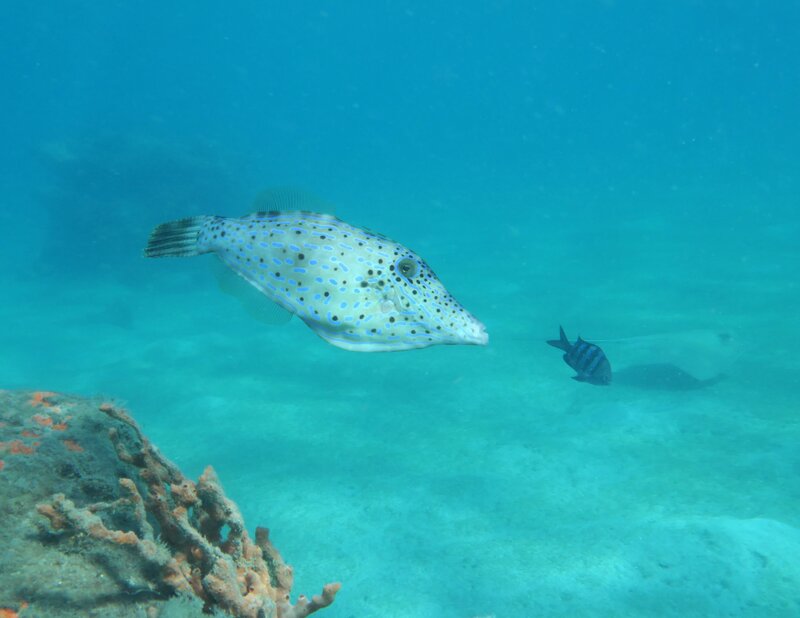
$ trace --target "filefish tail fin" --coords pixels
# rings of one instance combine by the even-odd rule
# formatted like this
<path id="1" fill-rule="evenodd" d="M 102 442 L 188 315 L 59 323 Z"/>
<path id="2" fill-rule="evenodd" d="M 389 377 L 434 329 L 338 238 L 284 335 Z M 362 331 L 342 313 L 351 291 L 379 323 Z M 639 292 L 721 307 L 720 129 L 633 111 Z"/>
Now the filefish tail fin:
<path id="1" fill-rule="evenodd" d="M 199 236 L 203 225 L 209 217 L 203 216 L 197 216 L 161 224 L 154 228 L 149 237 L 144 253 L 145 257 L 181 257 L 198 255 L 202 253 L 207 253 L 210 249 L 199 246 Z"/>
<path id="2" fill-rule="evenodd" d="M 562 350 L 567 351 L 572 347 L 562 327 L 559 327 L 560 333 L 560 339 L 556 340 L 547 340 L 547 343 L 552 346 L 558 348 Z"/>

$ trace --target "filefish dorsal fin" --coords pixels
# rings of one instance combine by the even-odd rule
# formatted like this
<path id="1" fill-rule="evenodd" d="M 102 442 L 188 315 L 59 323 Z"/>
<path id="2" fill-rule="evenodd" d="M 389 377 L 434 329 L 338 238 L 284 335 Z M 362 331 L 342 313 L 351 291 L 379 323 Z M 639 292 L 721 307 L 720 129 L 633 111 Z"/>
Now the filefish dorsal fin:
<path id="1" fill-rule="evenodd" d="M 288 323 L 291 319 L 293 314 L 268 298 L 257 288 L 225 265 L 218 259 L 214 259 L 212 265 L 213 272 L 218 286 L 221 291 L 237 300 L 250 317 L 262 323 L 270 325 L 280 325 Z"/>
<path id="2" fill-rule="evenodd" d="M 262 213 L 296 211 L 307 211 L 311 212 L 333 214 L 331 205 L 312 193 L 294 187 L 278 187 L 264 190 L 258 193 L 253 203 L 253 210 L 257 213 Z"/>

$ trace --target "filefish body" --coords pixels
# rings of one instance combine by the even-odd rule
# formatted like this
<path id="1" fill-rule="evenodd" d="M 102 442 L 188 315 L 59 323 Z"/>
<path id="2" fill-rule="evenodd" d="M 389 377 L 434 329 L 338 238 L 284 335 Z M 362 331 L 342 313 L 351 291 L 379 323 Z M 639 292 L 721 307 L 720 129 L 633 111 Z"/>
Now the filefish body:
<path id="1" fill-rule="evenodd" d="M 484 326 L 457 302 L 422 258 L 404 246 L 376 233 L 350 225 L 330 215 L 298 210 L 259 212 L 240 218 L 200 216 L 162 224 L 152 232 L 145 253 L 147 257 L 172 257 L 214 253 L 232 270 L 269 299 L 300 318 L 318 335 L 333 345 L 351 351 L 390 351 L 420 348 L 438 344 L 485 344 L 489 341 Z"/>
<path id="2" fill-rule="evenodd" d="M 575 343 L 570 343 L 563 330 L 560 326 L 560 338 L 556 340 L 547 340 L 548 344 L 565 351 L 563 358 L 567 365 L 574 369 L 577 374 L 573 379 L 597 385 L 607 385 L 611 383 L 612 373 L 610 364 L 601 348 L 578 337 Z"/>

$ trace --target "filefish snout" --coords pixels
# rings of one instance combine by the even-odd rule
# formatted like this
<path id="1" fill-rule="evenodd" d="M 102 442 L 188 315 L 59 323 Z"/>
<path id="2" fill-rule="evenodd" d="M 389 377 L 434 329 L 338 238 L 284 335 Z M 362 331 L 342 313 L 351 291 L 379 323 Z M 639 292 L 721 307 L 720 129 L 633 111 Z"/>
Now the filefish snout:
<path id="1" fill-rule="evenodd" d="M 394 264 L 390 266 L 390 284 L 394 292 L 394 306 L 395 314 L 389 317 L 389 327 L 396 324 L 399 328 L 388 330 L 394 330 L 409 342 L 416 340 L 418 344 L 428 345 L 432 343 L 486 345 L 488 341 L 488 335 L 483 324 L 459 304 L 443 285 L 430 267 L 418 256 L 399 244 L 395 246 L 396 258 Z"/>
<path id="2" fill-rule="evenodd" d="M 462 343 L 478 345 L 487 345 L 488 343 L 489 337 L 484 325 L 476 319 L 473 318 L 472 323 L 461 333 Z"/>

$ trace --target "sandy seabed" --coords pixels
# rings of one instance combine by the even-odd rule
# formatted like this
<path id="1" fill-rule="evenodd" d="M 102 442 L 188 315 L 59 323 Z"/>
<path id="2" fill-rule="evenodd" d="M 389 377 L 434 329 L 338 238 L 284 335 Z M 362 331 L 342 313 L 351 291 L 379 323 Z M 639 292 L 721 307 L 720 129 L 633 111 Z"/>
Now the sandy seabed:
<path id="1" fill-rule="evenodd" d="M 0 305 L 0 322 L 16 326 L 5 333 L 0 368 L 4 386 L 114 396 L 128 403 L 153 441 L 191 477 L 211 463 L 248 521 L 267 521 L 287 561 L 298 566 L 296 588 L 313 591 L 321 581 L 340 580 L 344 586 L 335 605 L 323 612 L 332 618 L 472 618 L 478 616 L 719 616 L 786 617 L 800 614 L 800 533 L 798 382 L 791 369 L 792 350 L 780 345 L 781 302 L 769 302 L 761 314 L 744 300 L 725 308 L 726 299 L 751 297 L 763 285 L 762 301 L 790 293 L 779 272 L 687 285 L 707 290 L 702 297 L 687 295 L 681 311 L 663 309 L 686 291 L 664 292 L 663 281 L 653 284 L 653 303 L 643 300 L 643 282 L 631 291 L 636 272 L 575 291 L 561 271 L 561 286 L 536 295 L 545 275 L 538 271 L 528 280 L 494 275 L 487 265 L 449 278 L 440 273 L 459 300 L 488 325 L 489 347 L 443 347 L 393 354 L 354 354 L 328 346 L 298 321 L 271 329 L 252 321 L 204 280 L 200 269 L 175 268 L 160 268 L 146 285 L 90 281 L 56 286 L 32 279 L 9 282 L 14 302 Z M 556 336 L 559 321 L 572 336 L 638 335 L 637 324 L 654 332 L 713 326 L 737 331 L 744 352 L 722 380 L 706 388 L 679 390 L 620 384 L 605 388 L 573 382 L 570 370 L 542 340 Z M 726 291 L 710 310 L 707 300 L 723 284 Z"/>

